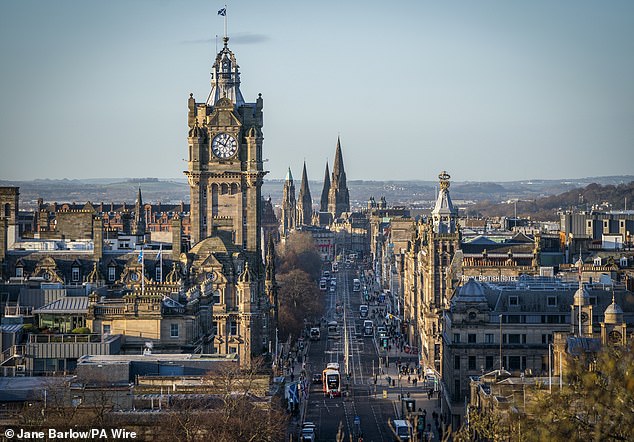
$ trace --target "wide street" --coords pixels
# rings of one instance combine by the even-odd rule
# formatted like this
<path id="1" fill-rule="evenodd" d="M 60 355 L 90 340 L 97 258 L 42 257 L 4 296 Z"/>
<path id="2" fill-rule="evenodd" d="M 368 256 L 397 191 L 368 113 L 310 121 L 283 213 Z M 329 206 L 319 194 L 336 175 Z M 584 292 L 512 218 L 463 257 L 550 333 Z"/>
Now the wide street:
<path id="1" fill-rule="evenodd" d="M 393 350 L 389 355 L 390 368 L 384 367 L 382 375 L 379 366 L 379 356 L 385 358 L 386 352 L 378 349 L 376 336 L 363 337 L 363 320 L 371 319 L 377 306 L 371 305 L 369 318 L 360 318 L 359 307 L 363 303 L 363 290 L 353 292 L 353 279 L 359 277 L 356 267 L 350 267 L 333 274 L 337 282 L 335 291 L 322 292 L 326 305 L 325 322 L 338 321 L 338 339 L 329 338 L 326 324 L 322 323 L 320 341 L 310 341 L 307 353 L 306 366 L 309 381 L 314 373 L 320 373 L 329 362 L 340 363 L 342 397 L 324 396 L 322 384 L 312 384 L 305 410 L 304 420 L 315 423 L 317 440 L 324 441 L 336 441 L 338 432 L 345 437 L 341 439 L 358 441 L 361 433 L 364 441 L 385 441 L 394 440 L 394 436 L 388 424 L 389 420 L 397 418 L 401 409 L 400 396 L 409 394 L 416 402 L 415 407 L 429 410 L 429 422 L 438 400 L 428 400 L 421 383 L 417 388 L 407 382 L 407 375 L 400 380 L 396 374 L 396 362 L 410 363 L 410 367 L 416 367 L 416 357 Z M 347 368 L 344 353 L 346 334 L 343 327 L 347 328 L 348 350 L 349 359 Z M 384 317 L 377 314 L 374 319 L 375 327 L 383 323 Z M 387 374 L 394 380 L 394 386 L 387 386 Z"/>

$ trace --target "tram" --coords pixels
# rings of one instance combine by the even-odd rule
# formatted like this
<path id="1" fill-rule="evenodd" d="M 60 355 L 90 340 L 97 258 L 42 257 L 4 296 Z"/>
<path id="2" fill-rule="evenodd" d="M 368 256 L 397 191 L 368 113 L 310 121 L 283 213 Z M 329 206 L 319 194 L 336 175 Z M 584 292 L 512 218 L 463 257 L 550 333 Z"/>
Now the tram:
<path id="1" fill-rule="evenodd" d="M 341 396 L 340 384 L 340 380 L 339 363 L 329 363 L 322 373 L 323 388 L 324 396 L 336 397 Z"/>

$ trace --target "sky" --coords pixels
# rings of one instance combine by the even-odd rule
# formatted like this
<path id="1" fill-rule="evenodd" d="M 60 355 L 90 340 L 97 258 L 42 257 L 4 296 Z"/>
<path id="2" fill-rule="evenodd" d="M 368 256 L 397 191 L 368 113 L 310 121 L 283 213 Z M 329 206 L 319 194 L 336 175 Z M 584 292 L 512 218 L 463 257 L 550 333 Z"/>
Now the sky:
<path id="1" fill-rule="evenodd" d="M 456 181 L 503 181 L 634 174 L 634 3 L 630 0 L 592 1 L 578 0 L 330 1 L 276 1 L 244 0 L 227 2 L 229 46 L 240 64 L 243 96 L 252 103 L 261 92 L 264 102 L 264 155 L 270 178 L 283 178 L 289 165 L 298 179 L 305 159 L 310 180 L 323 180 L 325 161 L 332 162 L 339 135 L 348 180 L 435 180 L 439 172 L 446 169 Z M 124 177 L 184 178 L 187 150 L 187 101 L 190 91 L 199 102 L 205 101 L 210 89 L 210 71 L 216 51 L 216 35 L 222 38 L 224 24 L 217 12 L 225 2 L 161 0 L 39 0 L 0 0 L 0 180 Z"/>

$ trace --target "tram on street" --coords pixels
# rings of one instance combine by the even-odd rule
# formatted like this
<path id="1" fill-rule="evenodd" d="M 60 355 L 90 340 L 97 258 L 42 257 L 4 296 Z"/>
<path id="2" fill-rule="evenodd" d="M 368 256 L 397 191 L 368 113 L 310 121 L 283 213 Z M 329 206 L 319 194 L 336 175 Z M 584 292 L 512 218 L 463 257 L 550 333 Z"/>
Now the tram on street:
<path id="1" fill-rule="evenodd" d="M 341 396 L 340 384 L 340 380 L 339 363 L 329 363 L 322 373 L 323 388 L 324 396 L 328 397 L 336 397 Z"/>

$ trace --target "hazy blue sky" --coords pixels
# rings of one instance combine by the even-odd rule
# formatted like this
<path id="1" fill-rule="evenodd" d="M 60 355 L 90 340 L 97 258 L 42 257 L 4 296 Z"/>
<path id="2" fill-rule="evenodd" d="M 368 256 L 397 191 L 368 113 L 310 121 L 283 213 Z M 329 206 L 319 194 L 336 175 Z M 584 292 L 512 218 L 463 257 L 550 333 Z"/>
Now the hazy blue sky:
<path id="1" fill-rule="evenodd" d="M 332 163 L 336 140 L 340 133 L 348 179 L 433 179 L 445 168 L 457 180 L 505 180 L 634 174 L 634 1 L 536 1 L 279 1 L 245 0 L 228 2 L 230 45 L 241 67 L 243 96 L 251 102 L 262 92 L 265 107 L 264 152 L 271 178 L 282 178 L 289 164 L 299 179 L 302 160 L 307 159 L 309 178 L 321 180 L 326 159 Z M 181 177 L 186 165 L 186 102 L 191 91 L 199 102 L 208 96 L 216 34 L 223 36 L 223 20 L 216 14 L 225 2 L 164 0 L 58 1 L 0 0 L 0 179 L 119 177 Z"/>

